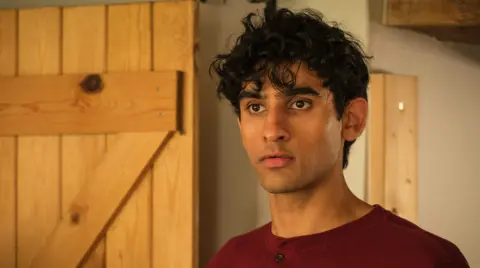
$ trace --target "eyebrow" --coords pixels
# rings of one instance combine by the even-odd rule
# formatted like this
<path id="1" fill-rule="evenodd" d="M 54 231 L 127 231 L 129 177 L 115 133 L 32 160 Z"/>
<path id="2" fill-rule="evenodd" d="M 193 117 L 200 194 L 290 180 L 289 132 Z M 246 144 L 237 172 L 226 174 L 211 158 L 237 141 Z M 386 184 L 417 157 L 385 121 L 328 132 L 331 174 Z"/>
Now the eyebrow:
<path id="1" fill-rule="evenodd" d="M 286 96 L 305 95 L 319 96 L 319 92 L 310 87 L 294 87 L 296 88 L 286 89 L 282 93 Z"/>
<path id="2" fill-rule="evenodd" d="M 296 87 L 294 88 L 286 89 L 282 91 L 282 95 L 289 97 L 299 95 L 309 95 L 316 96 L 321 95 L 317 91 L 310 87 Z M 257 91 L 245 90 L 239 93 L 238 97 L 239 101 L 245 98 L 263 99 L 264 95 Z"/>

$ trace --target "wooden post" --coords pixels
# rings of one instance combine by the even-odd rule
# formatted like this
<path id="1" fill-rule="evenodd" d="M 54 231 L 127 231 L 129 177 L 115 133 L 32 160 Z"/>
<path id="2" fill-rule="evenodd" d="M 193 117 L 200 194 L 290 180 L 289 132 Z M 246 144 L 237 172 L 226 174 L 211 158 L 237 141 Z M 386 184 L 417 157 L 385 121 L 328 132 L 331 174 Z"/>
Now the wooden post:
<path id="1" fill-rule="evenodd" d="M 371 103 L 370 113 L 368 151 L 369 149 L 368 191 L 368 199 L 370 203 L 377 203 L 392 211 L 398 215 L 416 223 L 418 216 L 418 188 L 417 184 L 418 160 L 417 152 L 418 146 L 418 131 L 417 124 L 418 120 L 417 81 L 416 77 L 399 75 L 381 74 L 374 74 L 370 88 Z"/>

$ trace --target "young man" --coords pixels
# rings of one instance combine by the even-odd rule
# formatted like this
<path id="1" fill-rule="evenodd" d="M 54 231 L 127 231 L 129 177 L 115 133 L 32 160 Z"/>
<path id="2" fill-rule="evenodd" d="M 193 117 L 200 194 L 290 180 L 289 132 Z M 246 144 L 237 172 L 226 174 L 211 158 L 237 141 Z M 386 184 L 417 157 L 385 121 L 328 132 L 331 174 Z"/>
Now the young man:
<path id="1" fill-rule="evenodd" d="M 272 222 L 248 233 L 231 239 L 209 262 L 207 268 L 266 268 L 270 267 L 377 268 L 465 268 L 469 267 L 463 255 L 453 243 L 425 231 L 377 205 L 370 205 L 357 198 L 348 188 L 343 173 L 348 164 L 348 154 L 351 146 L 364 130 L 368 113 L 367 96 L 367 86 L 370 80 L 366 57 L 357 41 L 349 34 L 324 22 L 321 16 L 310 11 L 296 13 L 283 9 L 267 20 L 251 14 L 244 19 L 245 31 L 229 53 L 218 55 L 211 67 L 221 79 L 216 90 L 230 101 L 236 113 L 244 147 L 260 178 L 260 183 L 269 194 Z"/>

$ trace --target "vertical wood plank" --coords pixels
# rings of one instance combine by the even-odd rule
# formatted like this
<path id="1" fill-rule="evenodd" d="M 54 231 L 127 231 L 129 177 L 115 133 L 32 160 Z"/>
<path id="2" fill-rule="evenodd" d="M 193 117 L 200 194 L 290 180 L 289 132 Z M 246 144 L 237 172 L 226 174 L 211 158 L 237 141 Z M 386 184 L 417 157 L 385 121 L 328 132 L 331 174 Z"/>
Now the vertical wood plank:
<path id="1" fill-rule="evenodd" d="M 105 70 L 106 44 L 106 6 L 89 6 L 87 7 L 71 7 L 63 9 L 63 55 L 62 60 L 63 73 L 67 74 L 78 73 L 103 73 Z M 105 135 L 64 135 L 62 141 L 62 212 L 66 212 L 69 208 L 72 201 L 88 178 L 92 175 L 94 169 L 101 159 L 104 154 L 106 147 Z M 88 255 L 86 255 L 81 267 L 96 268 L 105 267 L 105 244 L 103 239 L 96 245 L 94 250 Z"/>
<path id="2" fill-rule="evenodd" d="M 195 2 L 191 1 L 176 1 L 154 3 L 154 40 L 154 70 L 178 70 L 184 73 L 183 88 L 183 126 L 185 131 L 184 135 L 177 135 L 172 138 L 154 165 L 153 194 L 153 267 L 172 268 L 184 268 L 197 267 L 196 242 L 196 206 L 197 188 L 196 139 L 197 127 L 195 115 L 197 110 L 195 84 L 194 61 L 195 21 L 196 17 Z"/>
<path id="3" fill-rule="evenodd" d="M 18 162 L 17 169 L 18 205 L 17 214 L 18 246 L 18 268 L 28 267 L 32 259 L 51 233 L 59 219 L 60 212 L 59 187 L 60 176 L 59 172 L 60 152 L 59 136 L 23 136 L 18 138 Z M 60 70 L 60 8 L 43 8 L 32 10 L 20 10 L 18 21 L 18 75 L 58 74 Z"/>
<path id="4" fill-rule="evenodd" d="M 0 137 L 0 217 L 1 221 L 0 236 L 0 267 L 16 267 L 16 210 L 16 137 Z M 5 75 L 14 76 L 16 73 L 16 57 L 17 53 L 16 48 L 17 16 L 15 11 L 0 11 L 0 75 Z"/>
<path id="5" fill-rule="evenodd" d="M 371 76 L 371 82 L 369 88 L 369 118 L 367 136 L 368 134 L 368 166 L 367 170 L 368 174 L 367 193 L 368 202 L 371 204 L 376 204 L 384 206 L 385 200 L 385 80 L 383 74 L 375 74 Z"/>
<path id="6" fill-rule="evenodd" d="M 0 230 L 0 267 L 16 267 L 16 240 L 15 235 L 16 231 L 15 210 L 16 189 L 15 185 L 16 179 L 15 169 L 16 151 L 16 139 L 13 137 L 1 137 L 0 142 L 0 218 L 2 222 Z"/>
<path id="7" fill-rule="evenodd" d="M 12 10 L 4 10 L 0 12 L 0 74 L 12 76 L 16 75 L 17 61 L 17 44 L 16 40 L 17 36 L 17 12 Z"/>
<path id="8" fill-rule="evenodd" d="M 148 172 L 139 184 L 137 189 L 133 193 L 112 224 L 106 236 L 107 246 L 106 259 L 107 267 L 132 267 L 151 267 L 151 185 L 152 173 Z M 113 5 L 108 7 L 108 49 L 107 64 L 108 72 L 125 71 L 144 71 L 151 70 L 151 4 Z M 107 136 L 107 148 L 113 145 L 121 134 Z"/>
<path id="9" fill-rule="evenodd" d="M 417 116 L 417 81 L 416 77 L 396 75 L 386 75 L 385 108 L 385 179 L 385 206 L 400 216 L 415 223 L 417 222 L 418 199 L 417 182 L 417 151 L 418 147 Z M 403 103 L 403 111 L 401 108 L 400 103 Z"/>

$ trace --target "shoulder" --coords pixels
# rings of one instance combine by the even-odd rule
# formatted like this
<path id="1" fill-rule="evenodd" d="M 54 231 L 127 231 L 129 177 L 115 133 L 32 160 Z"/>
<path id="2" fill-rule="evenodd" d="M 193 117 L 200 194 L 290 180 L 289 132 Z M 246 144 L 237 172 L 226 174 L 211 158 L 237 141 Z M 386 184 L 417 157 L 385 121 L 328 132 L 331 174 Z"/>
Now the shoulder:
<path id="1" fill-rule="evenodd" d="M 469 267 L 465 258 L 458 247 L 452 242 L 438 235 L 432 233 L 405 219 L 385 210 L 385 211 L 380 231 L 386 239 L 390 239 L 392 243 L 396 243 L 396 248 L 401 251 L 406 250 L 414 254 L 418 254 L 436 261 L 440 268 L 446 267 L 465 268 Z"/>
<path id="2" fill-rule="evenodd" d="M 269 223 L 250 231 L 244 234 L 236 236 L 228 240 L 213 257 L 212 257 L 207 266 L 209 268 L 225 267 L 223 264 L 230 260 L 234 257 L 237 257 L 251 252 L 256 250 L 260 250 L 264 248 L 265 235 L 266 235 L 270 227 L 270 223 Z"/>

